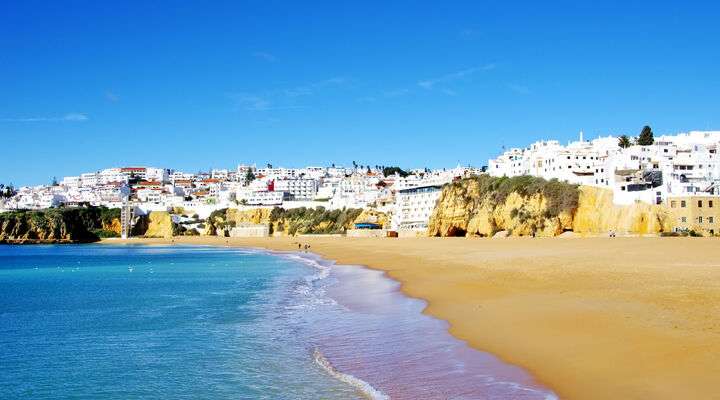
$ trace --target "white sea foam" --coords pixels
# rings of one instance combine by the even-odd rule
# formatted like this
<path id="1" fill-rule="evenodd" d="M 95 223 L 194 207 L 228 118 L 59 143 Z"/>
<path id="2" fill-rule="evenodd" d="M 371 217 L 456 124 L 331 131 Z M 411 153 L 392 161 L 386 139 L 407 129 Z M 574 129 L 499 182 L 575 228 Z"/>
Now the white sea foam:
<path id="1" fill-rule="evenodd" d="M 334 378 L 356 388 L 362 394 L 369 399 L 376 400 L 389 400 L 390 397 L 373 387 L 368 383 L 354 376 L 338 371 L 324 356 L 316 347 L 313 352 L 313 360 L 330 375 Z"/>
<path id="2" fill-rule="evenodd" d="M 290 253 L 268 252 L 295 262 L 312 267 L 317 271 L 296 281 L 293 289 L 296 296 L 292 296 L 290 302 L 283 305 L 286 310 L 296 311 L 302 314 L 323 308 L 331 302 L 335 305 L 342 307 L 326 293 L 326 286 L 337 284 L 334 278 L 335 274 L 331 274 L 333 263 L 313 254 L 296 252 Z M 471 381 L 464 381 L 472 387 L 473 393 L 483 393 L 488 390 L 496 397 L 495 393 L 499 391 L 511 398 L 557 400 L 557 395 L 543 388 L 521 383 L 524 381 L 520 375 L 518 382 L 513 381 L 514 374 L 486 375 L 478 375 L 475 371 L 479 368 L 484 371 L 487 366 L 478 367 L 477 362 L 469 367 L 462 362 L 456 367 L 458 372 L 469 375 L 465 378 Z M 331 376 L 355 388 L 369 399 L 389 399 L 389 396 L 374 388 L 369 383 L 350 374 L 338 371 L 324 356 L 316 347 L 312 353 L 313 360 Z M 476 382 L 472 382 L 471 374 L 475 376 Z M 323 281 L 329 277 L 334 277 L 327 281 Z M 466 393 L 457 398 L 464 398 Z M 464 371 L 468 367 L 472 371 Z M 368 379 L 375 380 L 370 375 Z M 353 373 L 352 369 L 346 372 Z"/>
<path id="3" fill-rule="evenodd" d="M 313 309 L 318 306 L 327 305 L 337 305 L 335 300 L 325 295 L 325 289 L 320 285 L 320 281 L 326 279 L 330 274 L 330 265 L 321 261 L 318 257 L 314 257 L 308 254 L 294 253 L 274 253 L 280 256 L 298 263 L 302 263 L 315 269 L 316 273 L 305 277 L 295 288 L 295 293 L 303 297 L 305 301 L 294 303 L 285 307 L 289 309 Z"/>

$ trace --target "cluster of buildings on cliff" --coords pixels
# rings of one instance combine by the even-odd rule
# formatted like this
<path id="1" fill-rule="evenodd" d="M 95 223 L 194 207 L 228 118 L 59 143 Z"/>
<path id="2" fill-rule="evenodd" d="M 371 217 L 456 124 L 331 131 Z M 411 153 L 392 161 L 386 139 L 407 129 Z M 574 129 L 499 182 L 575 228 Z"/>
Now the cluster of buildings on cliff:
<path id="1" fill-rule="evenodd" d="M 676 229 L 691 229 L 713 234 L 720 232 L 720 223 L 714 215 L 720 195 L 720 160 L 717 153 L 720 148 L 720 131 L 694 131 L 686 133 L 656 137 L 651 145 L 630 145 L 620 148 L 618 137 L 609 136 L 585 141 L 581 132 L 579 139 L 565 145 L 553 140 L 535 142 L 524 148 L 513 148 L 504 152 L 496 158 L 489 160 L 487 171 L 492 176 L 509 176 L 530 175 L 584 185 L 606 188 L 613 192 L 614 203 L 624 205 L 636 202 L 666 205 L 677 214 Z"/>
<path id="2" fill-rule="evenodd" d="M 40 209 L 63 205 L 67 206 L 87 204 L 117 208 L 130 203 L 140 212 L 167 211 L 176 208 L 191 210 L 203 218 L 219 208 L 235 208 L 282 207 L 286 209 L 305 207 L 324 207 L 330 210 L 348 208 L 373 208 L 392 216 L 392 230 L 425 230 L 443 185 L 455 179 L 480 173 L 478 169 L 460 166 L 450 169 L 401 171 L 371 166 L 285 168 L 239 165 L 235 170 L 215 169 L 208 172 L 190 173 L 163 168 L 143 167 L 111 168 L 64 178 L 54 184 L 20 188 L 14 196 L 0 202 L 0 209 Z"/>
<path id="3" fill-rule="evenodd" d="M 488 161 L 487 168 L 458 167 L 450 169 L 400 171 L 376 166 L 283 168 L 240 165 L 233 169 L 214 169 L 208 172 L 188 173 L 165 168 L 137 167 L 112 168 L 66 177 L 51 185 L 20 188 L 14 196 L 0 199 L 0 210 L 46 208 L 55 206 L 89 204 L 116 208 L 129 202 L 141 212 L 172 210 L 176 208 L 191 210 L 202 218 L 220 208 L 282 207 L 286 209 L 302 207 L 323 207 L 330 210 L 349 208 L 372 208 L 391 216 L 391 230 L 425 231 L 443 185 L 455 179 L 481 173 L 500 176 L 530 175 L 608 189 L 613 193 L 614 203 L 624 205 L 640 202 L 665 205 L 675 212 L 677 229 L 690 229 L 712 234 L 720 233 L 720 204 L 720 132 L 695 132 L 656 137 L 653 144 L 620 146 L 618 138 L 610 136 L 587 140 L 582 137 L 565 145 L 553 140 L 535 142 L 524 148 L 513 148 Z"/>

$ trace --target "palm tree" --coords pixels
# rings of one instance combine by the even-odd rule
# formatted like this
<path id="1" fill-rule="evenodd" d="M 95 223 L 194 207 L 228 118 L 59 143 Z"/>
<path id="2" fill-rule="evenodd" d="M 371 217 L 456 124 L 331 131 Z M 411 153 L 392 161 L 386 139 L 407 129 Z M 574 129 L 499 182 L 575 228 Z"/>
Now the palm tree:
<path id="1" fill-rule="evenodd" d="M 626 135 L 621 135 L 618 140 L 618 146 L 621 148 L 627 148 L 631 146 L 631 142 L 628 136 Z"/>

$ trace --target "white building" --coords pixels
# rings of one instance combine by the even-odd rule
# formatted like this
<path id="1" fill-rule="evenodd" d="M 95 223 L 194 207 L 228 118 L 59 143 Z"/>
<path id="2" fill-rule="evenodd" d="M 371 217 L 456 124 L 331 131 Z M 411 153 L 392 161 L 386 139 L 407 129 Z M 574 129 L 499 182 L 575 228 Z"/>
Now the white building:
<path id="1" fill-rule="evenodd" d="M 275 191 L 251 191 L 247 192 L 242 192 L 242 194 L 237 197 L 238 201 L 246 205 L 259 206 L 281 206 L 283 203 L 284 196 L 283 192 Z"/>
<path id="2" fill-rule="evenodd" d="M 274 190 L 276 191 L 285 192 L 285 200 L 312 200 L 315 198 L 317 191 L 317 182 L 315 179 L 297 178 L 292 179 L 282 179 L 274 181 Z"/>
<path id="3" fill-rule="evenodd" d="M 720 195 L 720 163 L 717 158 L 717 150 L 720 145 L 720 132 L 692 132 L 684 134 L 659 136 L 652 145 L 646 146 L 633 145 L 622 150 L 618 145 L 618 138 L 611 136 L 585 141 L 581 135 L 579 140 L 564 146 L 555 141 L 538 141 L 523 149 L 516 148 L 510 149 L 488 163 L 488 174 L 495 176 L 509 176 L 530 175 L 577 184 L 609 188 L 613 191 L 615 204 L 627 204 L 637 201 L 658 204 L 665 202 L 668 197 L 693 194 Z"/>
<path id="4" fill-rule="evenodd" d="M 450 171 L 435 171 L 422 176 L 414 175 L 398 179 L 395 183 L 396 188 L 395 197 L 396 201 L 395 208 L 392 218 L 392 229 L 399 231 L 427 231 L 428 223 L 444 185 L 452 181 L 460 171 L 452 170 Z"/>

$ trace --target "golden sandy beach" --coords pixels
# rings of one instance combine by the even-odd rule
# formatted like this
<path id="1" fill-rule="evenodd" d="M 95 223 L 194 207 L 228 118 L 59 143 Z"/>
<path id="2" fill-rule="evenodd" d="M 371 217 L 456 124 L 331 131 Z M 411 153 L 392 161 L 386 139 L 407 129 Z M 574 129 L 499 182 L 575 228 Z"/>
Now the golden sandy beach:
<path id="1" fill-rule="evenodd" d="M 506 361 L 523 367 L 565 399 L 720 399 L 720 240 L 709 238 L 676 238 L 488 239 L 458 238 L 374 239 L 316 237 L 243 239 L 210 237 L 174 238 L 174 243 L 246 246 L 282 250 L 297 250 L 297 242 L 311 244 L 311 251 L 342 264 L 358 264 L 385 271 L 401 283 L 406 294 L 429 301 L 426 313 L 450 322 L 452 334 L 478 349 L 492 353 Z M 170 243 L 169 239 L 130 239 L 138 243 Z"/>

